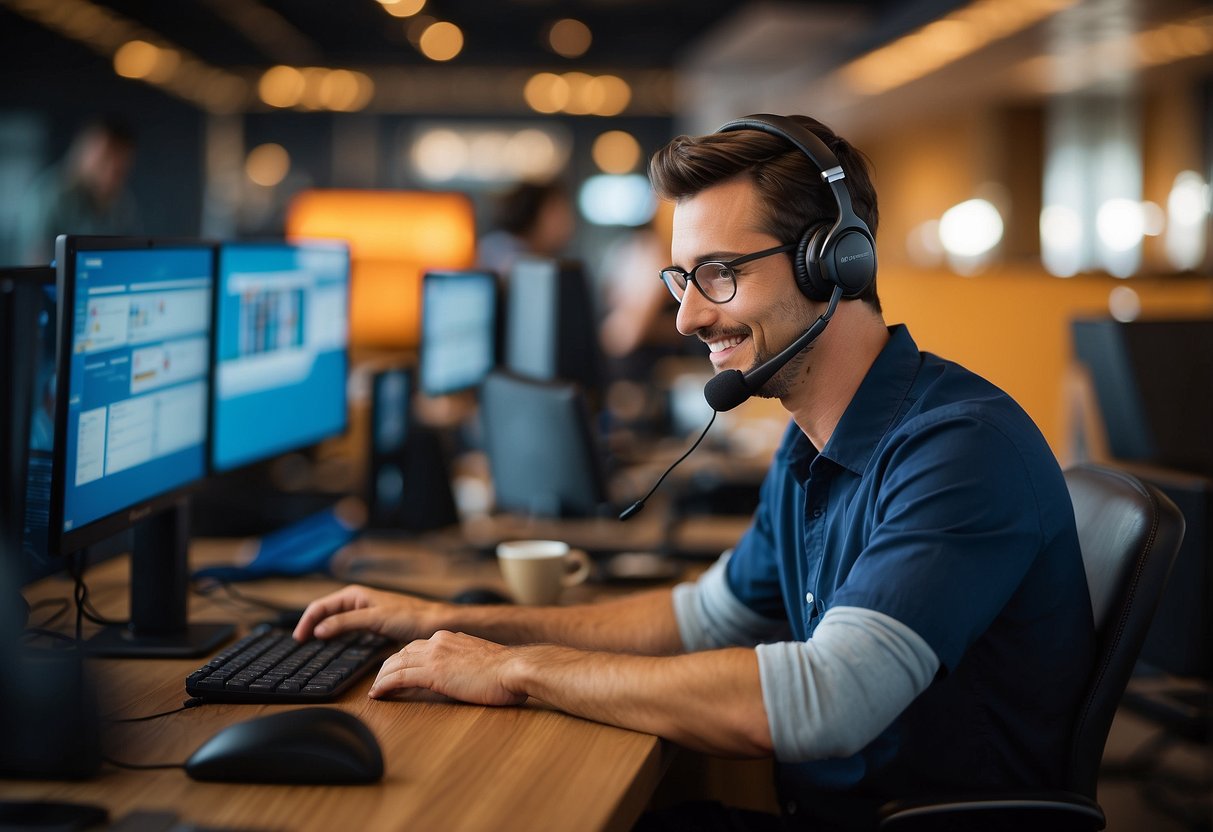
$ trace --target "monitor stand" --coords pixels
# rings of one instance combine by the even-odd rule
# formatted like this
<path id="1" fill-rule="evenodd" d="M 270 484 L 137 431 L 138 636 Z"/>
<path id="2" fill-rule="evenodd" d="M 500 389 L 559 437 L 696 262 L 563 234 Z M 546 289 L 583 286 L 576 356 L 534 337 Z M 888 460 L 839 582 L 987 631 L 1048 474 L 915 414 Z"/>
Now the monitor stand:
<path id="1" fill-rule="evenodd" d="M 131 561 L 130 624 L 106 626 L 85 644 L 90 655 L 113 657 L 164 658 L 184 658 L 208 655 L 233 635 L 234 624 L 188 623 L 187 613 L 189 586 L 188 551 L 189 529 L 188 504 L 183 498 L 168 508 L 151 514 L 135 524 Z"/>

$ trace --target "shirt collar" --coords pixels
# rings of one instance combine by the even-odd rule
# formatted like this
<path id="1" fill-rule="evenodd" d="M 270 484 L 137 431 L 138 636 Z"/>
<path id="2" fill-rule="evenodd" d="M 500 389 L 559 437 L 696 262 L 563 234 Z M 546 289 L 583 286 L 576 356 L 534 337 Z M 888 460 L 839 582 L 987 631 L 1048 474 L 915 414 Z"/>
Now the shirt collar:
<path id="1" fill-rule="evenodd" d="M 890 338 L 868 371 L 821 454 L 858 475 L 862 474 L 877 445 L 893 425 L 917 376 L 921 359 L 918 348 L 905 325 L 889 326 Z"/>

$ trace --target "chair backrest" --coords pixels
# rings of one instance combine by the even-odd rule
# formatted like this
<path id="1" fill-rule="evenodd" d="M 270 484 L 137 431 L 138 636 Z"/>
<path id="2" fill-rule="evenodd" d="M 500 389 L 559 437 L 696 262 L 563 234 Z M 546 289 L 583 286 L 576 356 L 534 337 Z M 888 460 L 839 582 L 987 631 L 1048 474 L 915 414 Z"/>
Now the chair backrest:
<path id="1" fill-rule="evenodd" d="M 1066 470 L 1065 477 L 1074 507 L 1079 540 L 1092 603 L 1097 642 L 1096 661 L 1077 720 L 1070 759 L 1070 788 L 1094 799 L 1100 763 L 1111 722 L 1143 644 L 1184 533 L 1185 519 L 1171 500 L 1156 488 L 1123 471 L 1086 464 Z"/>

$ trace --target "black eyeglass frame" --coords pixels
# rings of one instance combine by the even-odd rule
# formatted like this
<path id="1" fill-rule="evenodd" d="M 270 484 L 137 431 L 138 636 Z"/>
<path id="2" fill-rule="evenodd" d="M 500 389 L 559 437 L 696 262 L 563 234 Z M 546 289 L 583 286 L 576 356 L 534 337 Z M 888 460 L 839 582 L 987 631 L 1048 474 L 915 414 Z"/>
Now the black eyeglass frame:
<path id="1" fill-rule="evenodd" d="M 740 256 L 727 262 L 715 261 L 707 261 L 697 264 L 688 272 L 676 266 L 667 267 L 659 272 L 659 277 L 676 301 L 681 304 L 687 288 L 687 284 L 693 284 L 703 297 L 710 302 L 720 304 L 729 302 L 736 296 L 737 284 L 736 267 L 749 262 L 776 254 L 790 251 L 796 248 L 796 244 L 785 244 L 757 252 Z M 732 290 L 724 299 L 716 299 L 709 295 L 695 277 L 695 273 L 705 266 L 716 266 L 728 271 L 732 284 Z"/>

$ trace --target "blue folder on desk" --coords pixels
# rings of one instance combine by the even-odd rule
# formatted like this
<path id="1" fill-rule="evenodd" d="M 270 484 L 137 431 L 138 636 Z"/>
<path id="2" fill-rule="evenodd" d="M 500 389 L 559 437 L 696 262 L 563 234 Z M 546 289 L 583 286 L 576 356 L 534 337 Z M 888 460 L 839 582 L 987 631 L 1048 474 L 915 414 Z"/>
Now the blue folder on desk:
<path id="1" fill-rule="evenodd" d="M 254 558 L 243 566 L 213 566 L 196 570 L 191 577 L 196 580 L 213 580 L 221 582 L 239 582 L 274 576 L 298 576 L 313 573 L 327 573 L 333 555 L 359 535 L 361 529 L 341 519 L 334 508 L 313 515 L 261 538 Z"/>

